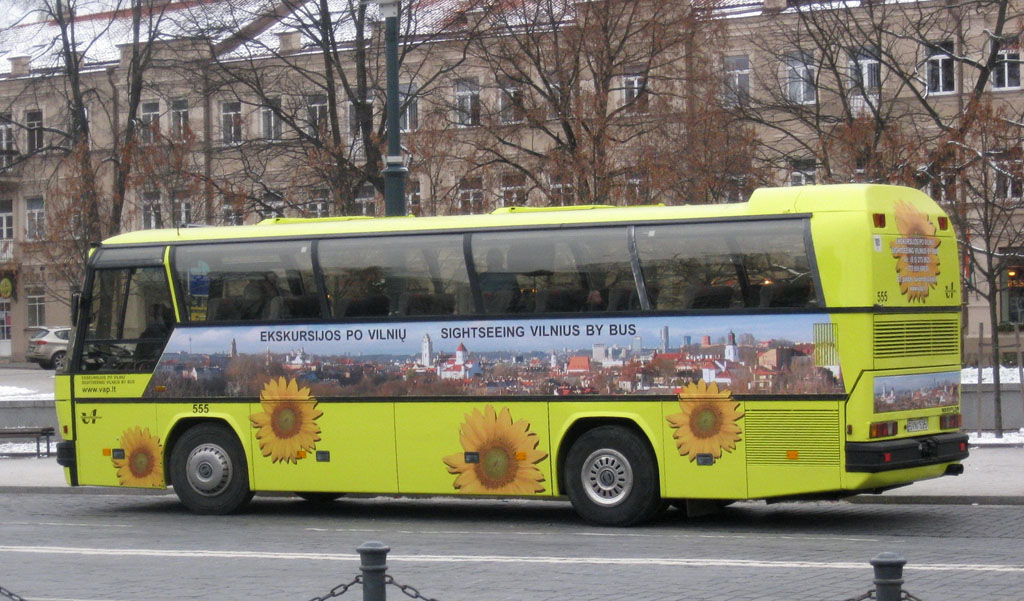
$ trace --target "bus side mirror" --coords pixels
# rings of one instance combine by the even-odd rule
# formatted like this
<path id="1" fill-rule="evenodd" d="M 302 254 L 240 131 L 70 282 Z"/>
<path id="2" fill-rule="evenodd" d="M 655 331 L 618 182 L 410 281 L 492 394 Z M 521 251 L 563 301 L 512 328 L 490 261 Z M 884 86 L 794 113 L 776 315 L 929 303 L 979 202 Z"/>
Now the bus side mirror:
<path id="1" fill-rule="evenodd" d="M 82 296 L 80 292 L 73 292 L 71 298 L 71 322 L 72 326 L 77 326 L 80 308 L 80 304 L 82 300 Z"/>

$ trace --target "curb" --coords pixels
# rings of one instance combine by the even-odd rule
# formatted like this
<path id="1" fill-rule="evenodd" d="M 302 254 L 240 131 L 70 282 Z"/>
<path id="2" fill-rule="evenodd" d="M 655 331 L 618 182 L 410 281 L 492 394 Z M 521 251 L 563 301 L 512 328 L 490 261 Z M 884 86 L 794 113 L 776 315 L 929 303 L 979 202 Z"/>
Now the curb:
<path id="1" fill-rule="evenodd" d="M 989 505 L 1019 506 L 1024 505 L 1024 497 L 1016 496 L 966 496 L 944 495 L 859 495 L 845 499 L 846 501 L 855 504 L 870 504 L 887 505 L 910 504 L 948 505 Z"/>

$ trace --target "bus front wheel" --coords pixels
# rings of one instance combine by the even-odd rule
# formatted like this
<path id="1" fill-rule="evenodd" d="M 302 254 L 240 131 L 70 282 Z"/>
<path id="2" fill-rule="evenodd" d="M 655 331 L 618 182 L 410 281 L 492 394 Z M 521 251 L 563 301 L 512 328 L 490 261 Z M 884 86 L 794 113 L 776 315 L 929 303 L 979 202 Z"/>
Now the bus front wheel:
<path id="1" fill-rule="evenodd" d="M 656 460 L 645 440 L 632 430 L 619 426 L 602 426 L 584 433 L 572 446 L 567 455 L 565 480 L 567 493 L 575 511 L 584 519 L 593 523 L 612 526 L 628 526 L 654 517 L 661 505 Z"/>
<path id="2" fill-rule="evenodd" d="M 174 446 L 170 462 L 171 479 L 176 493 L 184 505 L 193 512 L 200 514 L 219 515 L 233 513 L 242 507 L 251 499 L 253 494 L 249 487 L 248 471 L 244 451 L 236 436 L 229 428 L 220 424 L 204 423 L 195 426 L 186 431 Z"/>

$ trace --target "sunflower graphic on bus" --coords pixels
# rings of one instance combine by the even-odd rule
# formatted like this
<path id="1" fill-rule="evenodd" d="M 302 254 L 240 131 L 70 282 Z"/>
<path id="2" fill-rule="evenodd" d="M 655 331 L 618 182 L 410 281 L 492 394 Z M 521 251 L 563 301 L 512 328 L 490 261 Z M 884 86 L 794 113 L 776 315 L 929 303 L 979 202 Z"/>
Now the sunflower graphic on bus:
<path id="1" fill-rule="evenodd" d="M 905 201 L 897 201 L 894 208 L 896 224 L 900 236 L 889 243 L 896 262 L 896 271 L 901 293 L 910 301 L 926 301 L 931 289 L 937 286 L 940 262 L 938 248 L 941 241 L 935 236 L 936 228 L 926 214 Z"/>
<path id="2" fill-rule="evenodd" d="M 489 403 L 482 412 L 477 409 L 465 415 L 465 421 L 460 428 L 460 439 L 463 452 L 445 456 L 442 461 L 447 465 L 449 473 L 457 475 L 453 485 L 459 492 L 473 494 L 531 494 L 544 492 L 544 475 L 535 465 L 547 458 L 547 452 L 537 449 L 539 442 L 538 434 L 530 431 L 530 424 L 525 420 L 513 421 L 509 408 L 504 406 L 498 413 Z"/>
<path id="3" fill-rule="evenodd" d="M 137 426 L 124 431 L 120 440 L 120 453 L 114 453 L 112 457 L 113 464 L 116 469 L 119 483 L 124 486 L 155 488 L 163 488 L 165 484 L 162 460 L 163 454 L 163 448 L 158 437 L 152 435 L 148 428 L 144 429 Z"/>
<path id="4" fill-rule="evenodd" d="M 716 383 L 707 384 L 702 379 L 696 383 L 690 383 L 680 392 L 678 401 L 682 412 L 669 415 L 665 417 L 675 431 L 674 436 L 680 456 L 688 456 L 691 462 L 695 461 L 698 455 L 711 455 L 715 459 L 720 459 L 724 450 L 730 452 L 736 449 L 736 443 L 742 440 L 742 431 L 738 422 L 745 414 L 739 410 L 739 403 L 733 400 L 728 389 L 720 389 Z"/>
<path id="5" fill-rule="evenodd" d="M 317 400 L 310 395 L 309 387 L 299 387 L 297 381 L 280 377 L 264 384 L 260 394 L 261 411 L 251 415 L 250 419 L 254 427 L 258 429 L 256 435 L 263 457 L 271 457 L 273 462 L 297 463 L 308 451 L 314 451 L 320 438 L 321 429 L 316 420 L 324 414 L 317 407 Z"/>

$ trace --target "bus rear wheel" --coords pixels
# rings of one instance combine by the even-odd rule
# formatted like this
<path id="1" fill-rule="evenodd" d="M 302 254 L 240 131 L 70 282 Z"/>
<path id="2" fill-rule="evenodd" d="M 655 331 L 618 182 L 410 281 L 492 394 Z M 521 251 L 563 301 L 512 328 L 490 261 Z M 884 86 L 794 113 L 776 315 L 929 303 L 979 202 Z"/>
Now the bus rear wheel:
<path id="1" fill-rule="evenodd" d="M 565 482 L 568 496 L 577 514 L 591 523 L 612 526 L 626 526 L 645 521 L 653 517 L 662 505 L 655 457 L 646 441 L 633 431 L 622 426 L 602 426 L 584 433 L 570 448 L 566 460 Z"/>
<path id="2" fill-rule="evenodd" d="M 232 513 L 240 509 L 252 498 L 253 494 L 249 487 L 248 470 L 244 451 L 238 439 L 230 429 L 220 424 L 204 423 L 195 426 L 186 431 L 174 446 L 170 462 L 171 479 L 176 493 L 183 504 L 192 511 L 199 514 L 220 515 Z"/>

